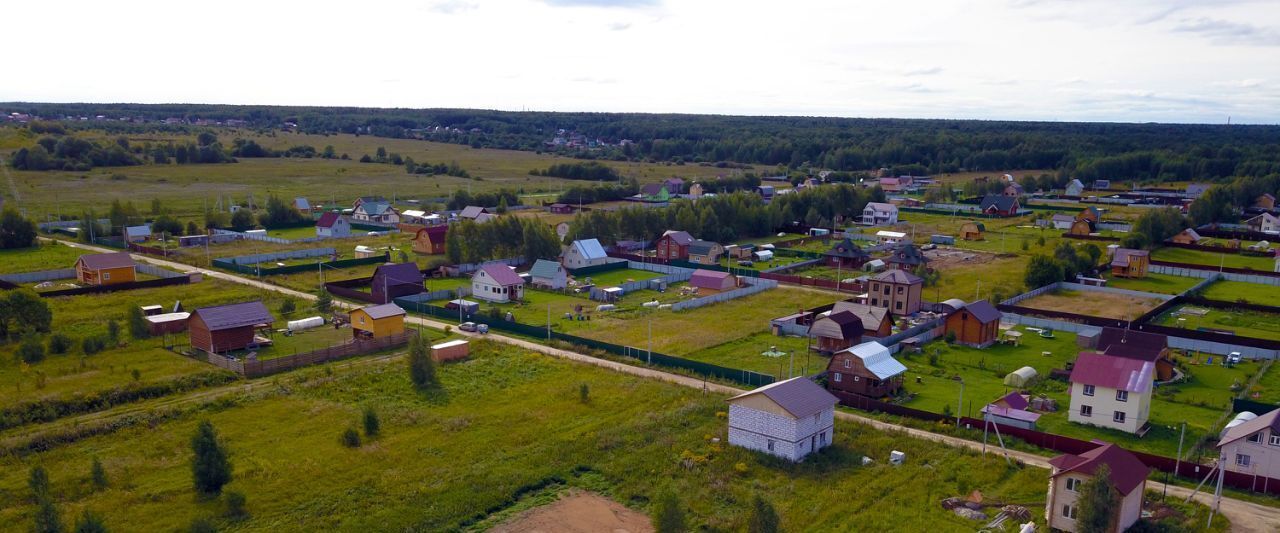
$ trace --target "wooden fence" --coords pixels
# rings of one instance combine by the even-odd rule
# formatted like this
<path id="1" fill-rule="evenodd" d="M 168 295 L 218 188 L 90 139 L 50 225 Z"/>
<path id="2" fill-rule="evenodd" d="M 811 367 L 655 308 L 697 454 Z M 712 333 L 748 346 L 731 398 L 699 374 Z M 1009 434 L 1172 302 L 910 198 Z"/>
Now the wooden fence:
<path id="1" fill-rule="evenodd" d="M 202 357 L 206 362 L 250 378 L 263 376 L 311 365 L 389 349 L 406 345 L 418 332 L 411 329 L 403 333 L 370 340 L 351 340 L 347 342 L 322 349 L 293 355 L 258 361 L 249 361 L 230 358 L 216 353 L 202 352 Z"/>

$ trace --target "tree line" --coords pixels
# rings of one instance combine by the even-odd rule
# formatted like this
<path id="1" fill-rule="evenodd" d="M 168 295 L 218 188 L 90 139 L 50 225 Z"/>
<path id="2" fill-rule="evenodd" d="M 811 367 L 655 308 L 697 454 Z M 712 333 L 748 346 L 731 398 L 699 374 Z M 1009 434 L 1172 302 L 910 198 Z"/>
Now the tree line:
<path id="1" fill-rule="evenodd" d="M 1189 209 L 1189 214 L 1193 222 L 1198 225 L 1222 222 L 1231 223 L 1238 222 L 1243 208 L 1254 205 L 1256 199 L 1264 194 L 1280 196 L 1280 172 L 1263 176 L 1247 176 L 1239 177 L 1229 182 L 1214 185 L 1193 202 Z"/>
<path id="2" fill-rule="evenodd" d="M 547 168 L 542 170 L 535 169 L 530 171 L 530 175 L 537 176 L 544 176 L 575 180 L 602 181 L 617 181 L 621 179 L 621 175 L 614 168 L 595 161 L 560 163 L 551 165 Z"/>
<path id="3" fill-rule="evenodd" d="M 523 257 L 532 262 L 538 259 L 555 259 L 561 252 L 560 242 L 551 227 L 534 218 L 503 216 L 479 224 L 467 219 L 450 226 L 446 235 L 446 256 L 452 264 L 473 263 L 496 259 Z"/>

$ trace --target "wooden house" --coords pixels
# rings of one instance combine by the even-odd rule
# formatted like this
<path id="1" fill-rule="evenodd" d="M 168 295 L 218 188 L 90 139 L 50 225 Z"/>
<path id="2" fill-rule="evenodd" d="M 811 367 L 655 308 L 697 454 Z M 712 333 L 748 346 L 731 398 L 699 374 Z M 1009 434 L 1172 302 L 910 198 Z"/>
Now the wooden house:
<path id="1" fill-rule="evenodd" d="M 609 263 L 609 257 L 598 239 L 592 238 L 573 241 L 562 253 L 561 262 L 567 269 L 577 269 L 602 265 Z"/>
<path id="2" fill-rule="evenodd" d="M 889 255 L 884 258 L 884 262 L 890 268 L 894 268 L 909 271 L 913 271 L 922 266 L 927 266 L 928 259 L 916 245 L 910 242 L 901 242 L 890 251 Z"/>
<path id="3" fill-rule="evenodd" d="M 83 255 L 78 258 L 75 264 L 76 277 L 79 282 L 88 285 L 111 285 L 136 281 L 136 264 L 131 255 L 125 252 L 116 252 L 114 253 L 90 254 Z"/>
<path id="4" fill-rule="evenodd" d="M 870 259 L 870 255 L 849 238 L 846 238 L 837 243 L 830 249 L 823 253 L 827 260 L 828 265 L 834 268 L 859 269 L 864 263 Z"/>
<path id="5" fill-rule="evenodd" d="M 255 333 L 261 329 L 269 329 L 274 319 L 261 300 L 195 309 L 188 320 L 190 344 L 193 348 L 213 353 L 221 353 L 249 348 L 267 341 L 258 337 Z"/>
<path id="6" fill-rule="evenodd" d="M 558 262 L 542 259 L 538 259 L 529 272 L 530 276 L 530 283 L 535 287 L 556 290 L 564 289 L 567 284 L 567 273 L 565 268 Z"/>
<path id="7" fill-rule="evenodd" d="M 434 255 L 446 253 L 446 245 L 448 225 L 443 225 L 428 226 L 417 230 L 412 240 L 412 251 L 419 254 Z"/>
<path id="8" fill-rule="evenodd" d="M 1143 250 L 1139 250 L 1123 248 L 1118 248 L 1114 250 L 1112 260 L 1110 264 L 1112 275 L 1117 277 L 1134 278 L 1142 278 L 1146 276 L 1149 265 L 1149 252 Z"/>
<path id="9" fill-rule="evenodd" d="M 343 217 L 338 212 L 330 212 L 325 212 L 316 223 L 316 236 L 320 238 L 339 238 L 351 236 L 351 224 Z"/>
<path id="10" fill-rule="evenodd" d="M 403 333 L 405 331 L 404 322 L 406 312 L 394 303 L 369 306 L 353 310 L 350 314 L 353 338 L 362 340 L 382 338 Z"/>
<path id="11" fill-rule="evenodd" d="M 1094 232 L 1094 222 L 1084 219 L 1073 219 L 1066 234 L 1080 236 L 1089 235 Z"/>
<path id="12" fill-rule="evenodd" d="M 1128 529 L 1141 519 L 1146 480 L 1151 470 L 1135 455 L 1112 443 L 1107 443 L 1080 454 L 1065 454 L 1050 459 L 1051 473 L 1045 512 L 1046 520 L 1050 529 L 1067 532 L 1080 532 L 1077 522 L 1079 510 L 1079 500 L 1082 485 L 1092 477 L 1100 466 L 1106 465 L 1116 509 L 1112 522 L 1114 528 L 1108 531 L 1122 532 Z"/>
<path id="13" fill-rule="evenodd" d="M 139 225 L 137 226 L 129 226 L 124 228 L 124 237 L 127 242 L 136 243 L 144 242 L 148 240 L 152 237 L 152 230 L 150 225 Z"/>
<path id="14" fill-rule="evenodd" d="M 998 217 L 1010 217 L 1017 216 L 1020 209 L 1019 197 L 1015 196 L 1008 196 L 1001 194 L 989 194 L 982 199 L 980 203 L 980 210 L 985 214 Z"/>
<path id="15" fill-rule="evenodd" d="M 1083 195 L 1085 188 L 1083 183 L 1078 179 L 1073 179 L 1065 186 L 1065 196 L 1078 197 Z"/>
<path id="16" fill-rule="evenodd" d="M 353 208 L 352 217 L 354 220 L 365 221 L 388 224 L 397 224 L 400 220 L 397 210 L 385 198 L 377 197 L 363 197 L 358 199 Z"/>
<path id="17" fill-rule="evenodd" d="M 836 302 L 830 313 L 851 312 L 862 320 L 863 336 L 870 337 L 886 337 L 892 334 L 892 329 L 894 322 L 892 313 L 886 308 L 847 300 Z"/>
<path id="18" fill-rule="evenodd" d="M 984 240 L 985 227 L 984 223 L 973 221 L 967 221 L 960 227 L 960 239 L 968 241 Z"/>
<path id="19" fill-rule="evenodd" d="M 312 213 L 312 207 L 307 198 L 303 197 L 296 197 L 293 201 L 292 207 L 302 214 L 310 216 Z"/>
<path id="20" fill-rule="evenodd" d="M 700 183 L 696 182 L 689 186 L 689 191 L 687 196 L 694 199 L 701 198 L 704 194 L 704 186 Z"/>
<path id="21" fill-rule="evenodd" d="M 1178 244 L 1198 244 L 1201 238 L 1195 230 L 1191 228 L 1188 228 L 1170 238 L 1170 242 Z"/>
<path id="22" fill-rule="evenodd" d="M 999 334 L 999 325 L 1002 315 L 999 311 L 986 300 L 981 300 L 969 304 L 953 312 L 946 317 L 945 324 L 945 333 L 955 334 L 955 342 L 963 345 L 984 348 L 994 344 Z"/>
<path id="23" fill-rule="evenodd" d="M 668 260 L 687 260 L 689 255 L 688 246 L 695 240 L 688 232 L 668 230 L 655 242 L 656 254 L 659 259 Z"/>
<path id="24" fill-rule="evenodd" d="M 658 183 L 652 183 L 641 186 L 639 195 L 640 199 L 647 202 L 668 202 L 671 198 L 671 194 L 669 190 L 665 185 Z"/>
<path id="25" fill-rule="evenodd" d="M 457 218 L 471 220 L 479 222 L 479 219 L 484 215 L 489 214 L 489 212 L 486 208 L 478 206 L 467 206 L 457 213 Z"/>
<path id="26" fill-rule="evenodd" d="M 472 297 L 479 299 L 497 303 L 523 300 L 524 279 L 509 266 L 499 263 L 490 263 L 482 266 L 472 277 Z"/>
<path id="27" fill-rule="evenodd" d="M 1253 207 L 1260 209 L 1269 210 L 1275 209 L 1276 197 L 1269 193 L 1264 193 L 1255 199 Z"/>
<path id="28" fill-rule="evenodd" d="M 557 214 L 572 214 L 574 211 L 574 206 L 569 204 L 561 203 L 553 203 L 549 208 L 550 213 Z"/>
<path id="29" fill-rule="evenodd" d="M 415 263 L 389 263 L 380 265 L 375 269 L 371 284 L 373 298 L 376 303 L 386 304 L 391 303 L 394 298 L 416 294 L 424 292 L 424 276 Z"/>
<path id="30" fill-rule="evenodd" d="M 834 436 L 834 407 L 839 402 L 837 398 L 808 379 L 802 376 L 766 385 L 729 399 L 728 426 L 728 444 L 766 453 L 792 461 L 799 461 L 831 444 Z"/>
<path id="31" fill-rule="evenodd" d="M 810 326 L 809 335 L 815 339 L 815 343 L 811 348 L 822 354 L 827 355 L 849 348 L 861 342 L 863 331 L 862 319 L 853 313 L 848 311 L 832 312 L 815 320 Z"/>
<path id="32" fill-rule="evenodd" d="M 874 398 L 880 398 L 896 394 L 900 388 L 907 368 L 893 357 L 886 347 L 877 342 L 866 342 L 836 353 L 832 356 L 827 368 L 827 385 L 829 389 Z"/>
<path id="33" fill-rule="evenodd" d="M 1087 220 L 1091 222 L 1096 223 L 1100 221 L 1100 217 L 1101 215 L 1097 208 L 1089 205 L 1074 217 L 1078 220 Z"/>
<path id="34" fill-rule="evenodd" d="M 693 263 L 704 265 L 715 265 L 719 263 L 720 259 L 724 254 L 724 247 L 718 243 L 710 241 L 700 240 L 693 240 L 688 247 L 688 260 Z"/>

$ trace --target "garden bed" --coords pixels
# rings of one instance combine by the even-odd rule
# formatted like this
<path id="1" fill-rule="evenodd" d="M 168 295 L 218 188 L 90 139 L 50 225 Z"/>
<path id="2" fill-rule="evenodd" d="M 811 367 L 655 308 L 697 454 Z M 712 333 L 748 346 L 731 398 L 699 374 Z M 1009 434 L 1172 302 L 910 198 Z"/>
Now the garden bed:
<path id="1" fill-rule="evenodd" d="M 1086 291 L 1058 290 L 1039 295 L 1018 303 L 1019 306 L 1028 308 L 1123 320 L 1133 320 L 1162 303 L 1160 299 L 1139 297 L 1100 291 Z"/>

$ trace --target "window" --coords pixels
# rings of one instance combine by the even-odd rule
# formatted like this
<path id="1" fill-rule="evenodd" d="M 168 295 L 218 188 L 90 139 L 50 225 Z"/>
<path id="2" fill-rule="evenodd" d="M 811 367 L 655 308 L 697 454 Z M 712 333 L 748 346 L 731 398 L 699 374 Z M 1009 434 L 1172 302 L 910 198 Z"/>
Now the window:
<path id="1" fill-rule="evenodd" d="M 110 273 L 108 272 L 104 272 L 103 277 L 104 280 L 110 280 Z"/>
<path id="2" fill-rule="evenodd" d="M 1116 400 L 1122 402 L 1127 402 L 1128 395 L 1128 391 L 1120 390 L 1116 390 Z"/>
<path id="3" fill-rule="evenodd" d="M 844 368 L 851 368 L 851 362 L 849 359 L 845 359 L 844 362 Z"/>
<path id="4" fill-rule="evenodd" d="M 842 374 L 838 373 L 834 373 L 834 382 L 838 383 L 841 382 L 841 378 Z"/>
<path id="5" fill-rule="evenodd" d="M 888 295 L 892 294 L 891 293 L 891 290 L 889 286 L 887 285 L 884 287 L 883 294 Z"/>
<path id="6" fill-rule="evenodd" d="M 1113 421 L 1117 423 L 1124 423 L 1126 418 L 1126 413 L 1122 411 L 1116 411 L 1113 416 Z"/>
<path id="7" fill-rule="evenodd" d="M 1080 405 L 1080 416 L 1088 417 L 1092 415 L 1092 407 L 1088 405 Z"/>
<path id="8" fill-rule="evenodd" d="M 1248 436 L 1246 440 L 1251 443 L 1261 443 L 1261 432 L 1258 432 Z"/>
<path id="9" fill-rule="evenodd" d="M 900 310 L 898 311 L 902 310 L 903 306 L 903 303 L 899 301 L 900 302 L 895 302 L 895 309 Z"/>
<path id="10" fill-rule="evenodd" d="M 1077 513 L 1077 509 L 1073 506 L 1068 504 L 1064 504 L 1062 511 L 1062 516 L 1068 519 L 1075 520 Z"/>
<path id="11" fill-rule="evenodd" d="M 1270 444 L 1274 446 L 1280 446 L 1280 434 L 1275 434 L 1273 433 L 1270 437 Z"/>
<path id="12" fill-rule="evenodd" d="M 1086 396 L 1093 396 L 1095 392 L 1095 385 L 1085 384 L 1083 387 L 1083 394 Z"/>
<path id="13" fill-rule="evenodd" d="M 878 300 L 879 299 L 873 298 L 871 300 L 871 305 L 873 306 L 877 306 L 879 305 Z"/>
<path id="14" fill-rule="evenodd" d="M 904 293 L 904 287 L 900 286 L 898 286 L 897 289 L 897 293 L 901 295 L 902 294 Z"/>
<path id="15" fill-rule="evenodd" d="M 767 440 L 767 448 L 770 452 L 774 451 L 774 447 L 775 441 L 771 439 Z"/>
<path id="16" fill-rule="evenodd" d="M 1251 458 L 1249 455 L 1241 454 L 1236 454 L 1236 464 L 1242 467 L 1246 467 L 1250 466 L 1251 462 Z"/>
<path id="17" fill-rule="evenodd" d="M 826 441 L 825 432 L 823 432 L 819 434 L 819 441 L 820 445 L 824 446 L 826 445 Z"/>
<path id="18" fill-rule="evenodd" d="M 860 376 L 854 375 L 853 378 L 854 382 L 859 382 L 860 380 Z"/>

